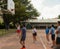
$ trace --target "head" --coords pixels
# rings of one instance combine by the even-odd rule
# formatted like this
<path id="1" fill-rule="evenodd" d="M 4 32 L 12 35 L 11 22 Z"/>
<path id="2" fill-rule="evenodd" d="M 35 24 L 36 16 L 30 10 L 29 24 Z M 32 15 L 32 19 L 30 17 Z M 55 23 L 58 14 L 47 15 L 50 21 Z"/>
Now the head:
<path id="1" fill-rule="evenodd" d="M 54 25 L 51 26 L 54 27 Z"/>
<path id="2" fill-rule="evenodd" d="M 58 26 L 60 26 L 60 21 L 58 21 Z"/>
<path id="3" fill-rule="evenodd" d="M 32 28 L 35 28 L 35 26 L 32 26 Z"/>

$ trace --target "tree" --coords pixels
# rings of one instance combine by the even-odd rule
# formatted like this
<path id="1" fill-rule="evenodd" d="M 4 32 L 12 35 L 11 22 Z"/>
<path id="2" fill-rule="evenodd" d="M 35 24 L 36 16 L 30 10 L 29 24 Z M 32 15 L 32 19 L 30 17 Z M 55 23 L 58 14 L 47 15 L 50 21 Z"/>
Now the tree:
<path id="1" fill-rule="evenodd" d="M 39 14 L 35 8 L 34 8 L 30 2 L 31 1 L 25 0 L 14 0 L 16 7 L 15 5 L 16 10 L 15 8 L 16 12 L 15 10 L 16 14 L 15 15 L 15 20 L 18 21 L 24 21 L 28 19 L 32 19 L 31 18 L 39 16 Z"/>
<path id="2" fill-rule="evenodd" d="M 2 16 L 6 29 L 8 29 L 10 21 L 11 22 L 12 22 L 12 18 L 13 18 L 11 13 L 7 10 L 7 0 L 1 0 L 0 3 L 1 10 L 3 14 Z"/>
<path id="3" fill-rule="evenodd" d="M 58 19 L 60 19 L 60 15 L 59 14 Z"/>
<path id="4" fill-rule="evenodd" d="M 4 22 L 7 22 L 5 23 L 9 22 L 8 23 L 8 24 L 12 22 L 14 23 L 17 22 L 24 21 L 28 19 L 33 19 L 31 18 L 39 16 L 39 14 L 35 8 L 34 8 L 30 2 L 31 1 L 25 0 L 14 0 L 15 4 L 15 15 L 11 15 L 8 11 L 4 13 L 3 11 L 4 15 L 3 16 Z M 7 0 L 3 0 L 3 3 L 0 4 L 6 4 Z M 1 7 L 7 10 L 6 8 L 8 7 L 5 5 Z M 6 15 L 6 13 L 7 13 L 7 14 Z M 7 20 L 8 20 L 8 21 L 7 21 Z"/>

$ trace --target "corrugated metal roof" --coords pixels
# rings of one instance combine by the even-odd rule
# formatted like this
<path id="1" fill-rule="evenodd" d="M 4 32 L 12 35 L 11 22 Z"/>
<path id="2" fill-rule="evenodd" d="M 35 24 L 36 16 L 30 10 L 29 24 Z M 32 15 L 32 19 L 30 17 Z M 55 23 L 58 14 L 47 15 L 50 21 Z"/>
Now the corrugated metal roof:
<path id="1" fill-rule="evenodd" d="M 29 22 L 39 22 L 44 23 L 42 22 L 54 23 L 58 23 L 56 22 L 60 21 L 60 19 L 39 19 L 41 20 L 35 19 L 36 20 L 31 19 L 31 20 L 26 21 Z"/>

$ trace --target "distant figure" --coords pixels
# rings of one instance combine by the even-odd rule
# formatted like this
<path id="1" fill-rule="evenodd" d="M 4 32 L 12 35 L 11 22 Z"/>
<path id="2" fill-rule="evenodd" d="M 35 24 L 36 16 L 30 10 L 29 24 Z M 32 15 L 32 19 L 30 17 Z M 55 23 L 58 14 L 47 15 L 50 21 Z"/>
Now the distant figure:
<path id="1" fill-rule="evenodd" d="M 49 26 L 48 28 L 47 25 L 45 30 L 47 42 L 50 43 L 49 38 Z"/>
<path id="2" fill-rule="evenodd" d="M 26 34 L 26 29 L 25 25 L 23 25 L 21 31 L 21 38 L 20 36 L 21 40 L 20 38 L 20 43 L 22 46 L 22 48 L 20 49 L 27 49 L 25 48 L 25 44 Z"/>
<path id="3" fill-rule="evenodd" d="M 34 43 L 38 40 L 36 38 L 37 34 L 37 31 L 35 27 L 33 27 L 33 33 L 32 31 L 33 35 L 33 41 Z"/>
<path id="4" fill-rule="evenodd" d="M 50 47 L 53 48 L 56 46 L 55 41 L 55 30 L 54 25 L 52 25 L 50 31 L 52 43 L 53 45 Z"/>
<path id="5" fill-rule="evenodd" d="M 60 47 L 60 21 L 58 21 L 58 26 L 56 32 L 57 35 L 56 42 L 57 47 Z"/>
<path id="6" fill-rule="evenodd" d="M 17 30 L 16 33 L 17 31 L 17 36 L 20 36 L 20 32 L 21 32 L 20 28 L 20 24 L 18 22 L 16 25 Z"/>

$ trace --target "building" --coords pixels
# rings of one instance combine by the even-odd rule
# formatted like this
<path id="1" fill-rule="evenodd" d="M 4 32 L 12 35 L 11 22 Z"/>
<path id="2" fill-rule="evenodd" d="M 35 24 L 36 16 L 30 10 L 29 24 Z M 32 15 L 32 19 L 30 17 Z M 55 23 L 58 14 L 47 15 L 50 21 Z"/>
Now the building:
<path id="1" fill-rule="evenodd" d="M 60 21 L 60 19 L 40 19 L 42 20 L 34 19 L 36 20 L 32 19 L 27 21 L 26 22 L 27 25 L 28 23 L 32 25 L 30 26 L 35 26 L 37 28 L 46 28 L 46 26 L 50 26 L 49 27 L 53 24 L 56 28 L 57 26 L 57 22 Z"/>

